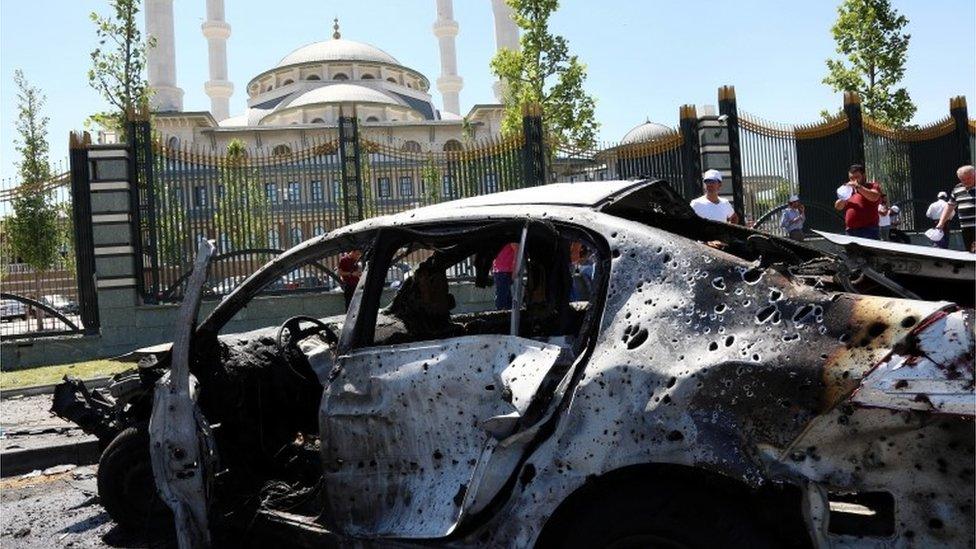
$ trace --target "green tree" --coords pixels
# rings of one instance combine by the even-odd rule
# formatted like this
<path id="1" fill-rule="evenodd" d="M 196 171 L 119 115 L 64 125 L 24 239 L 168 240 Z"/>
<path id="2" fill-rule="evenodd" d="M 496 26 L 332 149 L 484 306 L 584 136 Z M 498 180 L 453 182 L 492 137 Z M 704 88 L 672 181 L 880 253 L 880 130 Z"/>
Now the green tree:
<path id="1" fill-rule="evenodd" d="M 240 139 L 234 139 L 228 145 L 226 155 L 226 164 L 220 170 L 220 180 L 224 187 L 216 201 L 217 206 L 214 221 L 219 244 L 225 237 L 233 251 L 251 248 L 265 248 L 268 244 L 267 237 L 270 226 L 270 204 L 259 183 L 255 170 L 246 165 L 246 146 Z"/>
<path id="2" fill-rule="evenodd" d="M 514 10 L 513 18 L 522 32 L 519 51 L 501 49 L 491 61 L 491 69 L 503 81 L 504 89 L 505 112 L 502 129 L 505 134 L 521 131 L 523 106 L 534 103 L 542 104 L 546 133 L 560 145 L 588 148 L 594 144 L 599 126 L 595 119 L 595 100 L 582 89 L 586 78 L 586 69 L 576 55 L 570 55 L 567 40 L 549 31 L 549 18 L 558 7 L 558 0 L 506 0 Z"/>
<path id="3" fill-rule="evenodd" d="M 910 35 L 903 32 L 909 20 L 892 7 L 889 0 L 844 0 L 838 8 L 838 17 L 831 30 L 842 59 L 830 59 L 826 61 L 828 74 L 822 81 L 836 91 L 854 91 L 860 95 L 864 111 L 873 118 L 892 127 L 904 127 L 914 115 L 916 108 L 905 88 L 895 88 L 904 76 Z"/>
<path id="4" fill-rule="evenodd" d="M 433 153 L 428 153 L 428 156 L 421 171 L 421 178 L 424 192 L 425 204 L 433 204 L 441 202 L 441 172 L 433 157 Z"/>
<path id="5" fill-rule="evenodd" d="M 17 89 L 17 113 L 16 130 L 19 136 L 16 142 L 16 149 L 20 156 L 18 171 L 21 183 L 12 199 L 13 214 L 8 220 L 5 228 L 14 255 L 34 270 L 34 299 L 41 299 L 41 271 L 50 268 L 58 258 L 58 217 L 57 208 L 53 203 L 52 192 L 44 187 L 51 177 L 51 170 L 48 158 L 47 124 L 49 119 L 40 113 L 46 99 L 39 89 L 31 85 L 25 78 L 21 70 L 15 70 L 14 79 Z M 41 320 L 38 316 L 38 329 L 41 330 Z"/>
<path id="6" fill-rule="evenodd" d="M 146 58 L 148 49 L 156 45 L 153 36 L 144 42 L 139 31 L 137 17 L 140 10 L 140 0 L 109 0 L 113 14 L 104 17 L 93 11 L 89 17 L 95 25 L 98 45 L 90 54 L 92 65 L 88 73 L 89 84 L 110 104 L 111 110 L 91 115 L 90 120 L 104 128 L 124 132 L 125 122 L 129 113 L 147 108 L 151 91 L 145 78 Z"/>

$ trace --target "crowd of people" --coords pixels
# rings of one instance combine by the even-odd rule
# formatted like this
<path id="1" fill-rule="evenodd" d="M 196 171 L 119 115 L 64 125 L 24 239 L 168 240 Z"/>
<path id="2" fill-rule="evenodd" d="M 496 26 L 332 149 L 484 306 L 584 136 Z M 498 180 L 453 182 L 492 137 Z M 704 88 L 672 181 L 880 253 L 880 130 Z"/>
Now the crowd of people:
<path id="1" fill-rule="evenodd" d="M 856 163 L 848 169 L 848 181 L 838 187 L 834 208 L 843 215 L 846 235 L 869 239 L 911 243 L 910 238 L 901 229 L 901 213 L 899 205 L 891 205 L 879 182 L 867 180 L 864 166 Z M 971 165 L 964 165 L 957 170 L 958 183 L 950 192 L 938 191 L 935 201 L 927 208 L 926 216 L 935 225 L 925 233 L 935 247 L 948 249 L 951 236 L 950 221 L 957 216 L 964 249 L 976 254 L 976 169 Z M 722 173 L 711 168 L 702 174 L 704 194 L 690 202 L 690 206 L 699 217 L 721 222 L 738 223 L 739 217 L 731 203 L 719 195 L 722 185 Z M 781 215 L 780 226 L 791 239 L 801 241 L 805 239 L 806 210 L 798 195 L 791 195 Z"/>

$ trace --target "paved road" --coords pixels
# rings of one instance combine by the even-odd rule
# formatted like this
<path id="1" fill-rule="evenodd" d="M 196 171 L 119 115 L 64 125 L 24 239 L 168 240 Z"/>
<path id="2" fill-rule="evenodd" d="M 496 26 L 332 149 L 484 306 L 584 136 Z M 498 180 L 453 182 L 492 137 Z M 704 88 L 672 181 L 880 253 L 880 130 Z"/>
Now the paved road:
<path id="1" fill-rule="evenodd" d="M 147 547 L 145 541 L 116 527 L 98 502 L 95 473 L 97 466 L 85 466 L 51 474 L 8 478 L 0 480 L 0 545 L 5 549 L 21 548 L 34 549 L 53 547 L 100 548 L 117 547 Z"/>

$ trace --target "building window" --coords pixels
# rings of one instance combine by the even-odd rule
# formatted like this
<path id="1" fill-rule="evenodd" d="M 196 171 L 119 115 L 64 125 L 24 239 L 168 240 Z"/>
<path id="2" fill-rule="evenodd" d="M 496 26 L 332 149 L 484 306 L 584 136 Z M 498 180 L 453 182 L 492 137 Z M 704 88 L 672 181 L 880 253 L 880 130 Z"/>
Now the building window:
<path id="1" fill-rule="evenodd" d="M 287 145 L 282 144 L 275 146 L 272 150 L 272 156 L 282 156 L 287 155 L 291 153 L 291 148 Z"/>
<path id="2" fill-rule="evenodd" d="M 325 123 L 324 119 L 320 118 L 316 118 L 312 120 L 311 119 L 311 123 L 316 124 L 323 124 Z"/>
<path id="3" fill-rule="evenodd" d="M 287 200 L 291 202 L 299 202 L 301 199 L 301 186 L 299 182 L 288 182 L 288 189 Z"/>
<path id="4" fill-rule="evenodd" d="M 407 152 L 421 152 L 421 147 L 419 143 L 412 140 L 408 140 L 403 143 L 401 150 Z"/>
<path id="5" fill-rule="evenodd" d="M 283 83 L 282 81 L 282 86 L 293 84 L 295 82 L 291 79 L 286 79 Z"/>
<path id="6" fill-rule="evenodd" d="M 370 116 L 366 118 L 366 122 L 377 122 L 379 121 L 377 117 L 375 116 Z"/>
<path id="7" fill-rule="evenodd" d="M 322 181 L 311 181 L 309 190 L 310 200 L 313 202 L 319 202 L 323 201 L 323 196 Z"/>
<path id="8" fill-rule="evenodd" d="M 317 237 L 325 234 L 325 229 L 321 226 L 315 226 L 313 230 L 313 235 Z"/>
<path id="9" fill-rule="evenodd" d="M 303 232 L 301 228 L 296 226 L 291 229 L 291 245 L 296 245 L 300 243 L 304 240 L 303 236 Z"/>
<path id="10" fill-rule="evenodd" d="M 443 151 L 462 151 L 462 145 L 460 141 L 453 139 L 446 141 L 443 147 Z"/>
<path id="11" fill-rule="evenodd" d="M 333 76 L 333 80 L 340 81 L 344 81 L 348 80 L 348 76 L 346 74 L 342 73 L 337 73 Z"/>
<path id="12" fill-rule="evenodd" d="M 335 179 L 332 184 L 332 201 L 338 204 L 341 200 L 342 194 L 342 186 L 340 180 Z"/>
<path id="13" fill-rule="evenodd" d="M 222 253 L 226 253 L 230 251 L 231 247 L 229 236 L 227 233 L 221 233 L 218 240 L 219 244 L 219 251 Z"/>
<path id="14" fill-rule="evenodd" d="M 377 179 L 377 194 L 379 198 L 389 198 L 391 195 L 390 179 L 387 177 L 381 177 Z"/>
<path id="15" fill-rule="evenodd" d="M 278 204 L 278 198 L 277 187 L 275 183 L 265 183 L 265 194 L 267 199 L 270 204 Z"/>
<path id="16" fill-rule="evenodd" d="M 492 173 L 486 174 L 485 183 L 485 191 L 488 193 L 493 193 L 498 191 L 497 179 L 496 174 Z"/>
<path id="17" fill-rule="evenodd" d="M 269 229 L 267 234 L 268 240 L 268 247 L 275 249 L 280 249 L 280 237 L 276 228 Z"/>
<path id="18" fill-rule="evenodd" d="M 306 80 L 311 81 L 317 81 L 321 80 L 320 76 L 316 74 L 311 74 L 306 77 Z"/>
<path id="19" fill-rule="evenodd" d="M 374 79 L 374 76 L 372 74 L 366 73 L 367 74 L 362 74 L 361 77 L 362 80 L 370 80 Z"/>
<path id="20" fill-rule="evenodd" d="M 167 142 L 167 147 L 174 150 L 179 148 L 180 144 L 179 138 L 175 137 L 170 137 Z"/>
<path id="21" fill-rule="evenodd" d="M 202 208 L 208 206 L 207 195 L 207 190 L 205 186 L 195 186 L 193 194 L 193 206 L 196 208 Z"/>
<path id="22" fill-rule="evenodd" d="M 396 79 L 392 77 L 388 77 L 387 80 L 389 82 L 396 84 L 398 83 Z"/>
<path id="23" fill-rule="evenodd" d="M 453 196 L 453 177 L 449 175 L 444 175 L 442 178 L 442 198 L 448 198 Z"/>
<path id="24" fill-rule="evenodd" d="M 412 197 L 414 193 L 413 182 L 411 176 L 402 176 L 400 178 L 399 195 L 402 197 Z"/>

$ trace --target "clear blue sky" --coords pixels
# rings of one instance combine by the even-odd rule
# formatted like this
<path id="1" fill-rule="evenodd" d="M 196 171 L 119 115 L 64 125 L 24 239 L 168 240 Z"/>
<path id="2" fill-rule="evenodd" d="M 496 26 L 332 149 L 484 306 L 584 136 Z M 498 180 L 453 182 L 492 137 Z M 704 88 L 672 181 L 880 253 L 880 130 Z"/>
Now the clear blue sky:
<path id="1" fill-rule="evenodd" d="M 814 121 L 822 109 L 838 109 L 842 98 L 822 84 L 826 58 L 835 53 L 829 29 L 835 19 L 837 0 L 722 0 L 703 1 L 565 0 L 551 22 L 552 31 L 563 35 L 589 68 L 588 90 L 595 96 L 603 140 L 618 140 L 626 131 L 646 118 L 675 127 L 681 103 L 715 104 L 719 85 L 735 84 L 740 109 L 774 121 L 793 123 Z M 295 48 L 331 36 L 331 19 L 338 14 L 344 38 L 367 42 L 383 49 L 435 81 L 440 72 L 437 43 L 430 30 L 435 16 L 435 0 L 316 1 L 312 0 L 226 0 L 226 17 L 233 30 L 228 42 L 229 76 L 237 88 L 231 102 L 231 115 L 244 110 L 246 82 Z M 96 41 L 88 14 L 94 10 L 108 12 L 106 0 L 9 0 L 0 2 L 0 178 L 15 174 L 14 128 L 15 102 L 13 71 L 21 67 L 30 81 L 46 92 L 52 161 L 67 157 L 67 131 L 82 128 L 87 115 L 105 107 L 87 84 L 89 53 Z M 911 44 L 905 84 L 918 107 L 915 123 L 927 123 L 946 116 L 950 96 L 967 95 L 971 116 L 976 116 L 976 3 L 971 0 L 892 0 L 896 8 L 910 19 Z M 475 103 L 493 102 L 488 62 L 495 48 L 489 0 L 455 0 L 455 17 L 461 26 L 457 44 L 459 73 L 465 79 L 460 101 L 463 113 Z M 200 31 L 205 9 L 205 0 L 175 0 L 178 85 L 185 90 L 184 109 L 204 110 L 210 107 L 202 86 L 207 77 L 206 43 Z"/>

